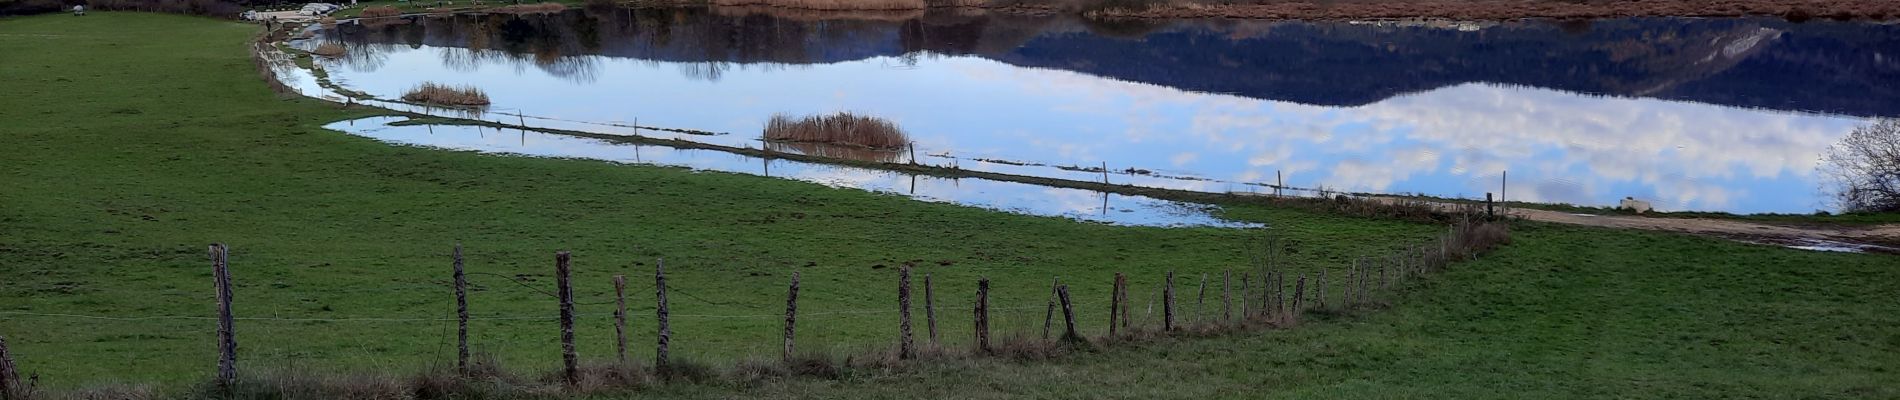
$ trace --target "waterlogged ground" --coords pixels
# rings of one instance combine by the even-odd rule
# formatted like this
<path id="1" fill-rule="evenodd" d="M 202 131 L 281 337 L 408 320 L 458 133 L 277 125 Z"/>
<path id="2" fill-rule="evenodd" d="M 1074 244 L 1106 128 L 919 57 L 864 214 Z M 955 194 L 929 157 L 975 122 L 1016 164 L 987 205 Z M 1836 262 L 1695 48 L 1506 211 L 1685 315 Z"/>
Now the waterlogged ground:
<path id="1" fill-rule="evenodd" d="M 998 210 L 1036 215 L 1050 215 L 1122 225 L 1260 227 L 1265 225 L 1216 218 L 1217 207 L 1116 194 L 974 178 L 948 178 L 853 167 L 752 157 L 714 150 L 683 149 L 658 145 L 640 145 L 518 129 L 507 129 L 462 125 L 390 125 L 408 119 L 403 117 L 374 117 L 328 124 L 327 128 L 392 143 L 516 155 L 579 158 L 617 162 L 687 167 L 697 170 L 745 173 L 902 195 L 923 200 L 973 205 Z"/>
<path id="2" fill-rule="evenodd" d="M 1347 191 L 1480 198 L 1489 191 L 1518 201 L 1611 205 L 1628 195 L 1649 200 L 1662 210 L 1804 213 L 1827 207 L 1815 169 L 1820 151 L 1869 118 L 1900 115 L 1900 89 L 1879 83 L 1900 80 L 1900 27 L 1879 24 L 1738 19 L 1638 19 L 1589 22 L 1425 23 L 1286 22 L 1104 23 L 1040 17 L 933 14 L 860 15 L 837 19 L 698 9 L 620 9 L 544 15 L 464 15 L 340 25 L 299 46 L 328 41 L 346 44 L 349 55 L 320 63 L 335 82 L 389 99 L 423 80 L 482 87 L 496 103 L 478 118 L 608 133 L 631 134 L 630 124 L 721 132 L 721 136 L 663 135 L 731 146 L 759 146 L 758 133 L 769 115 L 849 111 L 892 119 L 916 138 L 919 163 L 1038 176 L 1097 181 L 1105 164 L 1114 182 L 1213 192 L 1260 192 L 1264 183 Z"/>

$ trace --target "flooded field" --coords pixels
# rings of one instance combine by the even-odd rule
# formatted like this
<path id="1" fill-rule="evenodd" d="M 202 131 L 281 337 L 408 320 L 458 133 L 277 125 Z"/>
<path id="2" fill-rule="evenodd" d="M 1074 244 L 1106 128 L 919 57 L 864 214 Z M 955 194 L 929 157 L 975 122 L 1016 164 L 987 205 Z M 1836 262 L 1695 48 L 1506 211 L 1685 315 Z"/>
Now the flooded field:
<path id="1" fill-rule="evenodd" d="M 889 119 L 910 134 L 917 163 L 1034 176 L 1213 192 L 1267 192 L 1265 185 L 1470 198 L 1498 192 L 1510 200 L 1608 206 L 1627 196 L 1648 200 L 1663 210 L 1802 213 L 1828 209 L 1815 168 L 1821 151 L 1870 118 L 1900 116 L 1900 25 L 1739 19 L 1635 19 L 1586 22 L 1286 22 L 1230 21 L 1104 23 L 1064 18 L 930 12 L 853 14 L 848 16 L 776 15 L 740 10 L 622 8 L 541 15 L 455 15 L 341 24 L 297 45 L 342 43 L 347 54 L 317 63 L 340 86 L 389 100 L 424 81 L 480 87 L 494 102 L 484 110 L 434 113 L 597 133 L 677 138 L 732 147 L 761 148 L 760 131 L 773 114 L 806 115 L 845 111 Z M 1058 193 L 924 178 L 922 197 L 1054 215 L 1087 215 L 1122 224 L 1182 223 L 1176 206 L 1141 198 L 1103 207 L 1100 193 Z M 468 139 L 480 129 L 435 127 L 436 136 L 415 135 L 415 126 L 350 131 L 393 142 L 489 151 L 630 161 L 634 150 L 552 138 L 514 142 Z M 909 178 L 845 179 L 839 168 L 797 164 L 769 174 L 902 194 Z M 728 154 L 729 161 L 659 161 L 671 165 L 767 175 L 763 162 Z M 913 152 L 839 152 L 773 143 L 774 151 L 813 153 L 908 163 Z M 640 151 L 662 160 L 664 150 L 643 146 Z"/>

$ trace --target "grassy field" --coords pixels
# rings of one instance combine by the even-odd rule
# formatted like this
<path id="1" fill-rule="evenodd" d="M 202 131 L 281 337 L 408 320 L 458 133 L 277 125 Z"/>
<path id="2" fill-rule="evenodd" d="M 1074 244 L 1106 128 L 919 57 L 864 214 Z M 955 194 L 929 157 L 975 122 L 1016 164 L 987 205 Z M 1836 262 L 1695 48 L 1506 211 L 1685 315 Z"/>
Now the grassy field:
<path id="1" fill-rule="evenodd" d="M 580 161 L 493 156 L 391 146 L 318 128 L 323 123 L 365 114 L 311 101 L 276 98 L 258 82 L 243 47 L 254 26 L 178 16 L 102 13 L 85 18 L 50 16 L 0 20 L 0 52 L 41 55 L 0 64 L 10 95 L 0 99 L 0 120 L 5 120 L 0 199 L 0 311 L 135 318 L 213 316 L 206 243 L 231 245 L 239 315 L 246 317 L 352 319 L 338 322 L 251 320 L 240 323 L 241 346 L 247 362 L 399 369 L 448 358 L 453 330 L 445 321 L 361 321 L 365 318 L 427 319 L 451 316 L 448 250 L 458 241 L 465 246 L 474 285 L 472 312 L 479 317 L 553 317 L 551 265 L 555 250 L 574 251 L 583 355 L 610 354 L 610 275 L 629 274 L 637 343 L 651 343 L 652 265 L 663 256 L 672 273 L 677 354 L 715 360 L 774 353 L 788 272 L 803 272 L 802 310 L 812 314 L 800 336 L 809 348 L 878 346 L 891 341 L 896 267 L 911 260 L 938 280 L 939 302 L 963 309 L 979 275 L 995 279 L 998 307 L 1036 307 L 998 322 L 1014 329 L 1038 325 L 1048 282 L 1056 275 L 1075 283 L 1078 299 L 1105 299 L 1112 272 L 1131 272 L 1138 287 L 1149 288 L 1165 269 L 1202 273 L 1246 264 L 1240 245 L 1255 233 L 1224 229 L 1128 228 L 1002 213 L 761 177 Z M 191 381 L 206 376 L 214 353 L 210 321 L 189 319 L 103 320 L 0 313 L 0 333 L 9 337 L 22 366 L 58 386 L 115 380 Z M 1275 224 L 1309 264 L 1342 265 L 1346 257 L 1374 254 L 1439 231 L 1435 227 L 1279 210 L 1237 208 L 1232 217 Z M 547 320 L 485 320 L 472 324 L 477 345 L 522 368 L 546 368 L 558 360 L 557 328 Z M 947 325 L 946 337 L 966 338 L 967 323 Z"/>
<path id="2" fill-rule="evenodd" d="M 0 19 L 0 54 L 35 54 L 0 63 L 9 96 L 0 97 L 0 166 L 0 326 L 22 368 L 61 388 L 129 380 L 180 385 L 208 377 L 215 358 L 211 321 L 190 319 L 101 320 L 18 313 L 129 317 L 209 317 L 213 311 L 205 243 L 230 243 L 240 316 L 268 318 L 443 318 L 451 316 L 447 255 L 453 242 L 467 246 L 476 316 L 552 317 L 552 252 L 574 250 L 584 358 L 610 355 L 609 275 L 629 274 L 640 358 L 650 357 L 651 266 L 662 256 L 672 274 L 676 353 L 712 361 L 774 354 L 787 272 L 803 274 L 801 347 L 847 351 L 890 343 L 895 267 L 911 260 L 936 277 L 948 339 L 967 338 L 967 306 L 976 276 L 995 279 L 998 307 L 1022 307 L 1000 315 L 999 326 L 1017 333 L 1038 330 L 1048 281 L 1054 274 L 1075 285 L 1088 329 L 1101 330 L 1100 304 L 1113 271 L 1133 272 L 1137 304 L 1166 269 L 1195 274 L 1246 265 L 1241 243 L 1259 234 L 1219 229 L 1127 228 L 1002 213 L 743 175 L 394 147 L 321 129 L 323 123 L 366 114 L 315 102 L 276 97 L 258 82 L 243 48 L 253 26 L 179 16 L 100 13 L 84 18 L 58 16 Z M 1805 252 L 1678 235 L 1529 224 L 1518 227 L 1515 244 L 1414 287 L 1388 310 L 1337 319 L 1317 315 L 1297 329 L 1211 339 L 1176 339 L 1034 363 L 980 360 L 933 363 L 902 371 L 855 373 L 839 381 L 794 379 L 751 385 L 670 385 L 634 395 L 662 397 L 902 398 L 906 397 L 1175 398 L 1235 397 L 1344 398 L 1895 398 L 1900 390 L 1891 380 L 1900 365 L 1900 262 L 1889 256 Z M 403 371 L 450 359 L 452 327 L 441 321 L 245 321 L 238 327 L 244 365 Z M 1378 254 L 1442 231 L 1439 227 L 1233 206 L 1230 217 L 1274 224 L 1305 267 L 1341 267 L 1347 257 Z M 476 344 L 523 371 L 547 370 L 558 360 L 555 325 L 547 320 L 481 320 L 474 325 Z"/>

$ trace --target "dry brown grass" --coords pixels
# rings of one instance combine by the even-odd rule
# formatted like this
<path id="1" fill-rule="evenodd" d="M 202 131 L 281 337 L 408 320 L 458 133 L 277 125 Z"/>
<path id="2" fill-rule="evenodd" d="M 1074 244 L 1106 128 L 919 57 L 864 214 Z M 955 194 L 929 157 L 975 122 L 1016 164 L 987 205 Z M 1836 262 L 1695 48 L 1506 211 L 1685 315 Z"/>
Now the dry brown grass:
<path id="1" fill-rule="evenodd" d="M 908 136 L 892 122 L 881 118 L 858 115 L 846 112 L 836 114 L 806 117 L 797 119 L 784 115 L 773 115 L 764 129 L 764 138 L 768 140 L 858 146 L 874 149 L 902 149 L 910 144 Z"/>
<path id="2" fill-rule="evenodd" d="M 711 5 L 724 6 L 765 6 L 797 9 L 820 10 L 897 10 L 922 9 L 928 6 L 924 0 L 710 0 Z"/>
<path id="3" fill-rule="evenodd" d="M 713 6 L 708 8 L 718 15 L 742 17 L 752 15 L 766 15 L 777 19 L 797 21 L 825 21 L 848 20 L 903 22 L 920 18 L 925 15 L 925 9 L 865 10 L 834 10 L 800 9 L 769 6 L 753 5 L 751 6 Z"/>
<path id="4" fill-rule="evenodd" d="M 336 43 L 324 43 L 319 45 L 313 50 L 311 52 L 316 55 L 328 57 L 340 57 L 346 53 L 346 49 L 342 44 Z"/>
<path id="5" fill-rule="evenodd" d="M 501 13 L 523 14 L 544 13 L 556 13 L 565 11 L 567 7 L 561 3 L 543 2 L 544 3 L 513 5 L 505 6 L 492 9 L 490 11 Z"/>
<path id="6" fill-rule="evenodd" d="M 320 24 L 326 27 L 334 27 L 338 22 L 334 17 L 326 16 L 318 20 Z"/>
<path id="7" fill-rule="evenodd" d="M 358 16 L 360 18 L 378 18 L 399 16 L 403 13 L 397 8 L 389 6 L 373 6 L 364 9 Z"/>
<path id="8" fill-rule="evenodd" d="M 896 163 L 906 161 L 906 153 L 900 149 L 875 149 L 853 146 L 843 146 L 824 143 L 788 142 L 768 141 L 765 145 L 766 150 L 775 153 L 785 153 L 800 154 L 820 157 L 864 161 L 878 163 Z"/>
<path id="9" fill-rule="evenodd" d="M 425 82 L 403 94 L 402 99 L 408 101 L 436 105 L 459 106 L 484 106 L 490 104 L 489 97 L 478 88 L 471 86 L 452 86 L 431 82 Z"/>

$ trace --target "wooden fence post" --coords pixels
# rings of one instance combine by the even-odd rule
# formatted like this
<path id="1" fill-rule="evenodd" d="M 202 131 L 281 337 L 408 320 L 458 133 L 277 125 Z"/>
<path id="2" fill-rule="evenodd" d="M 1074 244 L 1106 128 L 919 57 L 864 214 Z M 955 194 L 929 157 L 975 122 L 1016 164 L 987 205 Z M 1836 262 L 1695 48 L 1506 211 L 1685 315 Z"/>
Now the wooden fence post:
<path id="1" fill-rule="evenodd" d="M 615 320 L 616 351 L 618 361 L 623 367 L 629 362 L 627 346 L 627 333 L 628 325 L 626 317 L 625 280 L 625 275 L 614 275 L 612 281 L 616 297 L 616 310 L 614 314 Z"/>
<path id="2" fill-rule="evenodd" d="M 14 392 L 19 391 L 25 391 L 19 387 L 18 376 L 15 364 L 11 356 L 6 340 L 5 336 L 0 336 L 0 398 L 8 400 L 12 400 Z"/>
<path id="3" fill-rule="evenodd" d="M 460 376 L 468 377 L 468 361 L 469 357 L 468 338 L 468 323 L 469 317 L 466 296 L 466 279 L 461 246 L 458 242 L 454 247 L 452 255 L 453 261 L 453 270 L 454 290 L 456 298 L 458 324 L 457 339 L 457 371 Z"/>
<path id="4" fill-rule="evenodd" d="M 1291 313 L 1290 314 L 1296 318 L 1303 312 L 1303 307 L 1306 277 L 1302 273 L 1296 282 Z"/>
<path id="5" fill-rule="evenodd" d="M 214 282 L 219 313 L 217 330 L 220 355 L 218 366 L 217 379 L 221 389 L 228 393 L 236 379 L 236 356 L 237 344 L 235 338 L 232 304 L 234 298 L 231 286 L 231 278 L 228 266 L 228 248 L 223 244 L 211 244 L 209 250 L 214 269 Z"/>
<path id="6" fill-rule="evenodd" d="M 933 348 L 939 345 L 939 335 L 934 310 L 934 292 L 931 274 L 927 273 L 924 279 L 924 299 L 929 343 Z"/>
<path id="7" fill-rule="evenodd" d="M 1221 289 L 1221 299 L 1223 308 L 1222 321 L 1231 321 L 1233 308 L 1232 305 L 1230 290 L 1232 273 L 1230 269 L 1223 271 L 1223 279 Z"/>
<path id="8" fill-rule="evenodd" d="M 787 295 L 782 356 L 782 361 L 790 363 L 794 356 L 794 342 L 796 319 L 797 299 L 798 295 L 800 274 L 795 270 L 792 275 Z"/>
<path id="9" fill-rule="evenodd" d="M 1056 305 L 1058 287 L 1061 285 L 1058 277 L 1053 280 L 1047 303 L 1045 315 L 1045 319 L 1042 332 L 1042 338 L 1046 340 L 1050 339 L 1054 314 Z"/>
<path id="10" fill-rule="evenodd" d="M 1069 341 L 1073 341 L 1080 340 L 1075 321 L 1074 312 L 1067 286 L 1063 285 L 1057 287 L 1057 296 L 1061 304 L 1065 322 L 1065 332 L 1063 339 Z"/>
<path id="11" fill-rule="evenodd" d="M 898 295 L 900 312 L 900 348 L 899 359 L 910 359 L 916 357 L 912 337 L 910 307 L 910 284 L 909 280 L 910 266 L 906 265 L 900 268 L 899 275 Z"/>
<path id="12" fill-rule="evenodd" d="M 1163 289 L 1163 298 L 1164 332 L 1172 332 L 1174 329 L 1174 316 L 1173 310 L 1175 296 L 1173 291 L 1174 275 L 1174 271 L 1169 271 L 1166 276 L 1165 283 Z"/>
<path id="13" fill-rule="evenodd" d="M 1194 322 L 1199 323 L 1205 321 L 1204 306 L 1208 275 L 1203 272 L 1197 291 L 1198 294 L 1194 312 Z"/>
<path id="14" fill-rule="evenodd" d="M 989 280 L 985 278 L 979 278 L 976 303 L 974 308 L 975 332 L 978 348 L 982 352 L 986 353 L 990 352 L 988 313 L 989 297 Z"/>
<path id="15" fill-rule="evenodd" d="M 1118 271 L 1114 276 L 1112 283 L 1110 316 L 1109 319 L 1109 335 L 1112 339 L 1118 333 L 1120 314 L 1123 311 L 1122 296 L 1123 275 Z"/>
<path id="16" fill-rule="evenodd" d="M 1321 309 L 1327 308 L 1327 298 L 1326 294 L 1327 284 L 1327 269 L 1322 267 L 1317 275 L 1315 292 L 1317 296 L 1317 306 Z M 1297 297 L 1304 297 L 1295 295 Z"/>
<path id="17" fill-rule="evenodd" d="M 1248 272 L 1241 272 L 1240 299 L 1240 313 L 1243 321 L 1250 319 L 1249 309 L 1250 287 L 1250 276 Z"/>
<path id="18" fill-rule="evenodd" d="M 657 302 L 656 310 L 658 335 L 655 363 L 657 370 L 663 373 L 668 372 L 670 368 L 669 348 L 671 336 L 669 321 L 669 313 L 667 295 L 667 287 L 664 269 L 664 261 L 662 257 L 656 263 L 656 283 L 655 287 Z"/>
<path id="19" fill-rule="evenodd" d="M 1275 304 L 1274 308 L 1276 315 L 1283 318 L 1287 313 L 1286 288 L 1284 279 L 1285 275 L 1285 271 L 1276 271 L 1274 288 L 1275 294 Z"/>
<path id="20" fill-rule="evenodd" d="M 1129 326 L 1129 309 L 1134 306 L 1129 301 L 1129 275 L 1121 275 L 1121 273 L 1114 273 L 1120 276 L 1115 279 L 1115 284 L 1121 285 L 1121 294 L 1117 294 L 1116 298 L 1121 301 L 1121 328 L 1126 331 Z"/>
<path id="21" fill-rule="evenodd" d="M 559 312 L 561 335 L 561 343 L 563 366 L 563 375 L 565 383 L 570 386 L 578 385 L 578 361 L 574 339 L 573 323 L 574 325 L 573 296 L 571 281 L 570 254 L 567 250 L 555 253 L 556 263 L 557 295 L 559 302 Z"/>

